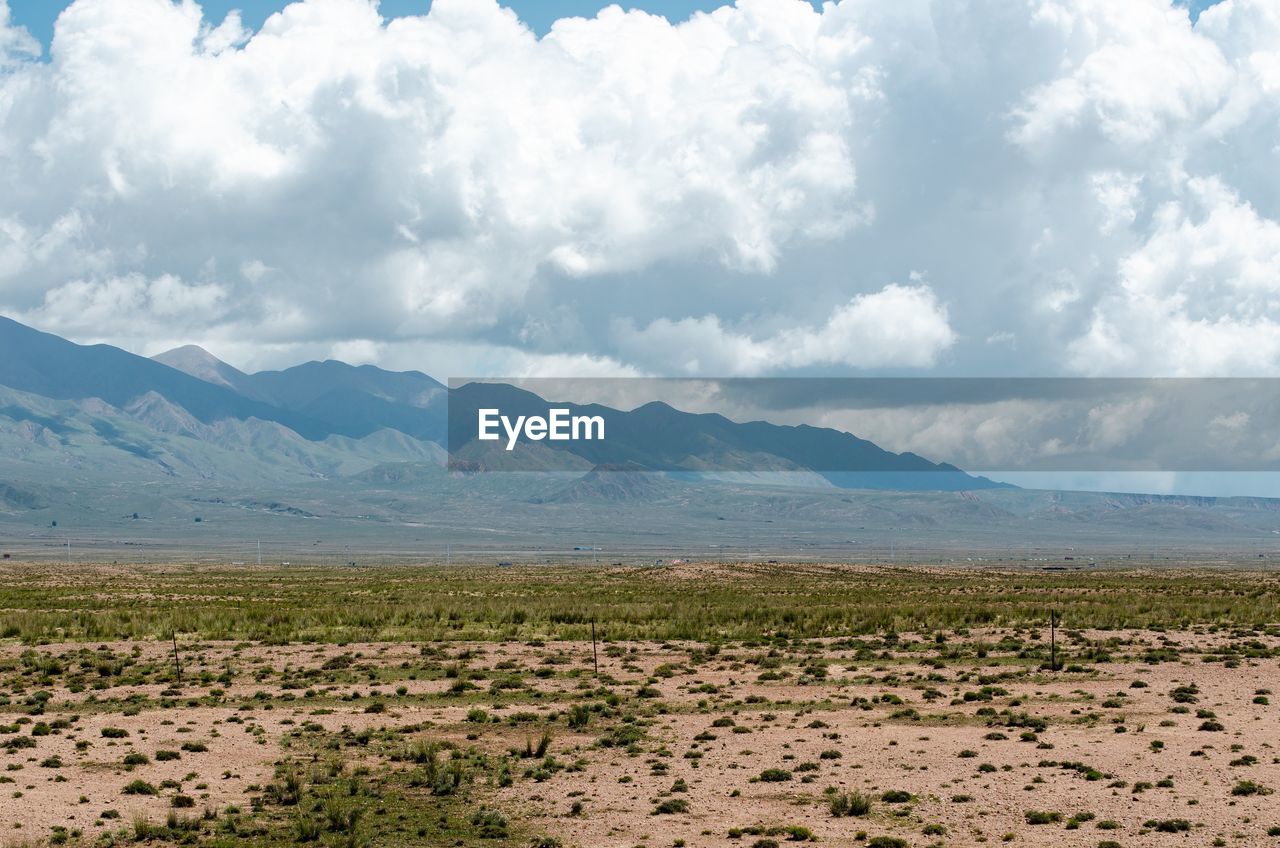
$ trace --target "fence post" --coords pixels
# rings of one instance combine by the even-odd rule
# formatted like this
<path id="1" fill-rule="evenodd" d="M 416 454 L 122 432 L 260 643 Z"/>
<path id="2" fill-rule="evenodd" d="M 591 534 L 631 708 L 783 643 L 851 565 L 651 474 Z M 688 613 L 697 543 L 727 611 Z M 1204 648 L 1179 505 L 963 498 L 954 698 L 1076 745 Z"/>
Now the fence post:
<path id="1" fill-rule="evenodd" d="M 1057 671 L 1058 667 L 1056 659 L 1056 631 L 1057 615 L 1056 611 L 1051 610 L 1051 671 Z"/>
<path id="2" fill-rule="evenodd" d="M 598 678 L 598 659 L 597 650 L 596 627 L 595 619 L 593 617 L 591 624 L 593 659 L 593 676 Z"/>

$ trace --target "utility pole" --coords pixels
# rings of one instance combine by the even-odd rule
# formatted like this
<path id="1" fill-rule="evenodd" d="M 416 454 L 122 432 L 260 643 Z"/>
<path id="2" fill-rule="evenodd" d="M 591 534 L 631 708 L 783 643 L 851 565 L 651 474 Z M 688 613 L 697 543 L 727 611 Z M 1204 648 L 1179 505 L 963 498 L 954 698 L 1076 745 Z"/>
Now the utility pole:
<path id="1" fill-rule="evenodd" d="M 178 649 L 176 638 L 176 628 L 172 633 L 173 645 L 175 661 L 176 678 L 178 685 L 181 685 L 182 679 L 182 675 Z"/>
<path id="2" fill-rule="evenodd" d="M 257 565 L 261 567 L 262 561 L 262 557 L 261 542 L 259 539 L 257 542 Z"/>
<path id="3" fill-rule="evenodd" d="M 447 542 L 446 547 L 446 564 L 451 566 L 451 544 Z"/>

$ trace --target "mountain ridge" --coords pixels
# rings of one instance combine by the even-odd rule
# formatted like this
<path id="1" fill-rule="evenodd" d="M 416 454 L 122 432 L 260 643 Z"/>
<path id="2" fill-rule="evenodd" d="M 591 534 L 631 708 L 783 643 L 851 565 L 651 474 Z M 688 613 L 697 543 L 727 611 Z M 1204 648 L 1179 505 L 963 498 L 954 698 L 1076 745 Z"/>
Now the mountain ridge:
<path id="1" fill-rule="evenodd" d="M 1057 550 L 1056 560 L 1078 560 L 1083 545 L 1155 560 L 1154 550 L 1229 547 L 1255 557 L 1280 556 L 1280 500 L 1024 490 L 1000 487 L 912 453 L 895 454 L 848 433 L 805 425 L 785 427 L 759 421 L 737 422 L 717 413 L 686 413 L 658 400 L 627 411 L 590 404 L 571 408 L 608 417 L 608 443 L 580 443 L 574 453 L 559 452 L 540 442 L 496 454 L 474 439 L 475 408 L 494 399 L 511 414 L 545 412 L 551 401 L 506 384 L 454 388 L 448 417 L 449 391 L 422 372 L 391 372 L 329 360 L 256 375 L 243 373 L 196 347 L 183 347 L 160 356 L 181 368 L 104 345 L 82 346 L 7 320 L 0 321 L 0 547 L 39 557 L 61 549 L 73 534 L 78 544 L 130 557 L 136 550 L 191 551 L 194 545 L 216 560 L 245 561 L 245 540 L 269 539 L 301 560 L 326 547 L 347 562 L 347 545 L 411 556 L 445 543 L 541 552 L 587 545 L 715 555 L 767 544 L 813 557 L 865 558 L 875 546 L 900 551 L 908 544 L 1009 554 L 1016 547 L 1033 562 L 1032 547 Z"/>
<path id="2" fill-rule="evenodd" d="M 554 403 L 524 389 L 501 383 L 471 382 L 451 390 L 448 443 L 451 455 L 465 454 L 468 461 L 484 463 L 483 455 L 467 449 L 477 444 L 475 421 L 480 408 L 500 408 L 505 415 L 546 416 L 551 407 L 567 409 L 570 416 L 599 416 L 604 422 L 607 439 L 566 442 L 560 450 L 597 466 L 638 466 L 654 471 L 815 471 L 840 488 L 959 490 L 1009 487 L 984 478 L 972 476 L 947 463 L 935 463 L 911 453 L 896 454 L 849 433 L 806 425 L 780 425 L 762 421 L 737 422 L 717 413 L 687 413 L 658 400 L 624 411 L 597 404 Z M 492 461 L 510 463 L 502 444 L 494 443 L 483 451 Z"/>

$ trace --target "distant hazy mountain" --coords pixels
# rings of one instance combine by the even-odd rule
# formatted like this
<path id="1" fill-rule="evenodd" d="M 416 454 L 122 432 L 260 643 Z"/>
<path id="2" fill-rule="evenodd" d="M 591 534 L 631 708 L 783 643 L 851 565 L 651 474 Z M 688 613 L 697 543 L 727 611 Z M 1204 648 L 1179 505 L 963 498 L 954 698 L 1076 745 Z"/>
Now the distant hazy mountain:
<path id="1" fill-rule="evenodd" d="M 284 370 L 245 374 L 196 346 L 184 346 L 158 355 L 153 359 L 202 380 L 232 388 L 243 396 L 282 408 L 324 425 L 330 432 L 356 437 L 367 435 L 380 429 L 393 429 L 424 441 L 443 442 L 447 389 L 433 378 L 419 372 L 390 372 L 370 365 L 353 366 L 337 361 L 309 362 Z"/>
<path id="2" fill-rule="evenodd" d="M 838 430 L 808 426 L 783 426 L 761 421 L 739 423 L 717 414 L 691 414 L 654 401 L 627 412 L 603 406 L 550 402 L 530 392 L 505 384 L 475 382 L 453 389 L 450 400 L 449 453 L 480 464 L 510 461 L 510 455 L 501 444 L 476 442 L 478 409 L 498 408 L 507 416 L 547 415 L 551 406 L 569 409 L 571 415 L 601 416 L 608 438 L 554 443 L 564 452 L 596 466 L 628 466 L 656 471 L 692 472 L 743 471 L 815 471 L 840 488 L 951 491 L 1008 487 L 981 477 L 972 476 L 951 465 L 935 463 L 911 453 L 893 454 L 866 440 Z"/>
<path id="3" fill-rule="evenodd" d="M 323 438 L 329 434 L 324 426 L 300 414 L 253 400 L 227 387 L 199 379 L 158 362 L 106 345 L 83 346 L 37 330 L 0 316 L 0 385 L 57 400 L 100 399 L 116 407 L 124 407 L 152 391 L 180 407 L 204 424 L 226 419 L 244 420 L 254 418 L 283 424 L 306 438 Z"/>
<path id="4" fill-rule="evenodd" d="M 222 361 L 197 345 L 185 345 L 152 357 L 156 361 L 204 381 L 229 388 L 243 394 L 248 375 Z"/>
<path id="5" fill-rule="evenodd" d="M 91 488 L 108 484 L 129 484 L 139 488 L 157 481 L 254 484 L 298 482 L 349 475 L 381 463 L 430 462 L 443 467 L 443 449 L 435 443 L 420 441 L 392 430 L 382 430 L 360 439 L 336 435 L 310 440 L 274 420 L 224 418 L 206 423 L 152 390 L 121 408 L 98 399 L 58 400 L 0 387 L 0 481 L 54 482 Z"/>
<path id="6" fill-rule="evenodd" d="M 509 452 L 475 440 L 476 408 L 493 405 L 508 415 L 546 414 L 549 401 L 509 385 L 471 384 L 450 392 L 426 374 L 316 361 L 280 371 L 247 374 L 194 347 L 177 348 L 151 360 L 105 345 L 81 346 L 0 317 L 0 549 L 22 555 L 63 557 L 66 544 L 129 557 L 141 550 L 200 551 L 212 561 L 244 561 L 257 555 L 255 539 L 304 560 L 324 550 L 341 563 L 359 558 L 348 548 L 442 555 L 448 544 L 540 557 L 561 550 L 614 548 L 718 556 L 765 549 L 817 557 L 873 557 L 911 545 L 1035 561 L 1080 562 L 1090 552 L 1155 559 L 1175 550 L 1244 551 L 1259 559 L 1280 558 L 1280 500 L 1195 498 L 1029 491 L 1006 488 L 910 453 L 895 454 L 845 432 L 813 427 L 734 422 L 720 415 L 686 413 L 657 402 L 630 411 L 555 403 L 606 420 L 603 442 L 537 443 Z M 446 468 L 444 443 L 452 445 L 455 468 Z"/>
<path id="7" fill-rule="evenodd" d="M 509 385 L 473 383 L 452 391 L 422 372 L 396 372 L 334 361 L 310 362 L 280 371 L 244 373 L 196 346 L 183 346 L 149 359 L 106 345 L 85 346 L 0 318 L 0 385 L 34 397 L 80 405 L 39 410 L 40 404 L 12 397 L 7 419 L 55 433 L 40 417 L 63 429 L 61 451 L 93 448 L 78 461 L 82 471 L 91 468 L 90 453 L 103 468 L 134 468 L 140 461 L 164 475 L 210 475 L 216 463 L 211 456 L 194 457 L 190 442 L 249 458 L 250 464 L 321 477 L 348 468 L 352 453 L 380 462 L 416 462 L 440 456 L 438 446 L 446 446 L 471 470 L 563 470 L 583 473 L 594 467 L 621 466 L 694 474 L 701 472 L 816 472 L 840 488 L 961 491 L 1002 486 L 909 453 L 895 454 L 847 433 L 825 428 L 735 422 L 717 414 L 690 414 L 655 401 L 633 410 L 566 404 L 575 414 L 599 415 L 606 420 L 607 440 L 524 445 L 515 453 L 475 440 L 475 409 L 496 406 L 508 415 L 546 414 L 549 401 Z M 365 441 L 382 433 L 376 446 L 343 445 L 338 458 L 328 454 L 336 439 Z M 248 471 L 223 476 L 253 477 Z"/>

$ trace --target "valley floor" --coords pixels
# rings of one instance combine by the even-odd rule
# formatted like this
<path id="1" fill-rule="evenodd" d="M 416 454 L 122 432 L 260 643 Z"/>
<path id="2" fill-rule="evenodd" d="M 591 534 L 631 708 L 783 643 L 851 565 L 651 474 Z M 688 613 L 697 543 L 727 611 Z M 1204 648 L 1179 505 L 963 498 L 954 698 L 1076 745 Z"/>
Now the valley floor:
<path id="1" fill-rule="evenodd" d="M 1270 571 L 1217 570 L 1062 574 L 843 566 L 703 564 L 664 568 L 203 569 L 186 566 L 61 568 L 13 564 L 0 567 L 0 844 L 294 845 L 768 846 L 814 842 L 836 846 L 1059 845 L 1063 846 L 1280 845 L 1280 810 L 1270 792 L 1280 785 L 1280 635 L 1276 579 Z M 1063 622 L 1051 638 L 1049 610 Z"/>

